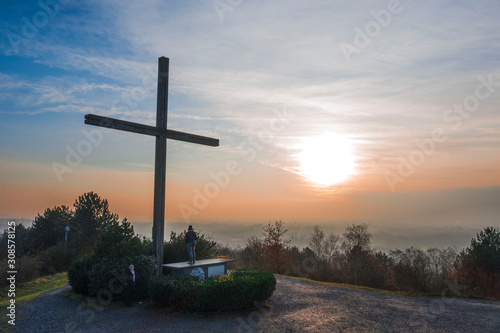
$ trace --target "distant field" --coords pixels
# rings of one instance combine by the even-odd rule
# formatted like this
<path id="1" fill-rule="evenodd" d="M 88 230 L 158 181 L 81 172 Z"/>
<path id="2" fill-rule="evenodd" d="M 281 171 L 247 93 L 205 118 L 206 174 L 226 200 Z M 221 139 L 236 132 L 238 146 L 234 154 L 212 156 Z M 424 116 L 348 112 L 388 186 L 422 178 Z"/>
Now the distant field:
<path id="1" fill-rule="evenodd" d="M 404 249 L 412 246 L 423 249 L 435 247 L 442 248 L 451 247 L 458 251 L 468 246 L 470 242 L 482 228 L 473 226 L 422 227 L 416 226 L 380 226 L 373 222 L 366 221 L 369 226 L 368 230 L 373 236 L 371 246 L 378 251 L 387 252 L 391 249 Z M 208 236 L 222 245 L 228 245 L 233 248 L 244 247 L 247 240 L 252 236 L 261 237 L 264 223 L 238 223 L 211 223 L 195 224 L 195 229 L 206 236 Z M 301 248 L 308 246 L 314 224 L 307 224 L 284 221 L 287 231 L 285 238 L 290 239 L 292 245 Z M 327 235 L 331 233 L 340 235 L 344 232 L 345 228 L 351 221 L 318 224 Z M 151 237 L 152 223 L 138 222 L 132 222 L 136 232 L 147 237 Z M 166 240 L 171 231 L 180 232 L 188 228 L 185 223 L 166 223 L 165 228 Z"/>
<path id="2" fill-rule="evenodd" d="M 425 227 L 411 226 L 407 227 L 399 226 L 378 226 L 375 222 L 371 223 L 367 220 L 369 231 L 373 235 L 372 242 L 372 248 L 386 253 L 391 249 L 404 249 L 412 246 L 423 249 L 435 247 L 442 248 L 450 247 L 458 251 L 468 246 L 470 242 L 482 228 L 469 226 Z M 227 245 L 234 248 L 244 247 L 247 239 L 252 236 L 261 237 L 264 223 L 238 223 L 202 223 L 195 225 L 196 230 L 216 241 L 222 245 Z M 314 224 L 293 223 L 285 221 L 285 227 L 289 230 L 286 234 L 286 238 L 291 240 L 292 245 L 303 248 L 308 245 Z M 333 233 L 338 235 L 342 234 L 345 228 L 351 221 L 346 221 L 342 223 L 338 222 L 330 224 L 319 224 L 322 230 L 327 234 Z M 136 233 L 151 238 L 152 223 L 142 222 L 132 222 Z M 178 222 L 165 224 L 165 240 L 169 237 L 170 231 L 181 232 L 187 229 L 187 224 Z M 0 219 L 0 234 L 2 234 L 10 219 Z M 13 219 L 19 223 L 21 222 L 26 226 L 30 226 L 32 221 L 27 219 Z"/>

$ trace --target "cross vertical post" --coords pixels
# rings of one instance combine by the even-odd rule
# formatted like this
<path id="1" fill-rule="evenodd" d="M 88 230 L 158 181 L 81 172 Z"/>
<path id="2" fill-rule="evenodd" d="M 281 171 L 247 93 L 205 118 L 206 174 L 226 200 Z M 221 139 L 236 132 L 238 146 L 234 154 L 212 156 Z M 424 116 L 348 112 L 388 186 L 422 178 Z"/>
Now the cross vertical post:
<path id="1" fill-rule="evenodd" d="M 162 277 L 162 269 L 164 249 L 164 233 L 165 209 L 166 187 L 166 151 L 167 147 L 166 136 L 163 134 L 156 136 L 155 161 L 154 201 L 152 237 L 153 255 L 155 256 L 158 269 L 158 276 Z M 156 127 L 166 132 L 167 126 L 168 96 L 169 59 L 165 57 L 160 57 L 158 61 L 157 116 L 156 123 Z"/>
<path id="2" fill-rule="evenodd" d="M 157 119 L 156 127 L 92 114 L 85 115 L 85 124 L 114 129 L 145 135 L 153 136 L 156 138 L 155 145 L 155 155 L 154 200 L 152 238 L 152 250 L 157 266 L 157 274 L 160 278 L 163 274 L 162 268 L 163 262 L 164 238 L 165 205 L 166 191 L 166 157 L 167 143 L 166 139 L 169 139 L 215 147 L 219 146 L 219 140 L 214 138 L 183 132 L 167 129 L 168 93 L 169 59 L 165 57 L 160 57 L 158 63 Z"/>

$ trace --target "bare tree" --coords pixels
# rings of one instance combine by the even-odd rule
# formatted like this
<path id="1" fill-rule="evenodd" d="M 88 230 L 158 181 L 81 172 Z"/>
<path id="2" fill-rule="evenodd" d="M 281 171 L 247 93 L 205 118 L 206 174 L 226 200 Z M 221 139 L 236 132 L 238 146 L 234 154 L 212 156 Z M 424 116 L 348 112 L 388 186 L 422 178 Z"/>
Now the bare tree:
<path id="1" fill-rule="evenodd" d="M 320 229 L 320 227 L 316 225 L 314 228 L 313 232 L 311 235 L 311 239 L 309 243 L 309 245 L 314 253 L 317 259 L 323 259 L 325 256 L 325 244 L 326 246 L 325 236 L 324 232 Z"/>
<path id="2" fill-rule="evenodd" d="M 281 220 L 276 220 L 274 224 L 270 223 L 264 228 L 263 254 L 267 270 L 274 273 L 283 274 L 287 269 L 293 265 L 293 253 L 290 246 L 291 241 L 283 238 L 288 229 L 285 229 L 284 224 Z"/>
<path id="3" fill-rule="evenodd" d="M 432 273 L 432 279 L 431 283 L 434 288 L 433 292 L 438 293 L 443 291 L 446 287 L 446 282 L 449 276 L 452 271 L 455 260 L 457 255 L 455 251 L 449 247 L 446 249 L 441 249 L 435 248 L 427 249 L 427 254 L 430 261 L 430 265 Z"/>
<path id="4" fill-rule="evenodd" d="M 430 257 L 423 251 L 414 247 L 410 247 L 402 251 L 400 250 L 390 251 L 390 256 L 394 259 L 396 272 L 398 279 L 398 285 L 403 288 L 416 292 L 428 292 L 429 282 L 429 278 L 431 275 Z"/>
<path id="5" fill-rule="evenodd" d="M 327 260 L 332 266 L 336 260 L 340 255 L 339 251 L 340 249 L 340 237 L 332 233 L 331 233 L 325 241 L 324 250 L 324 252 Z"/>
<path id="6" fill-rule="evenodd" d="M 256 236 L 252 236 L 246 241 L 245 248 L 239 253 L 240 259 L 244 264 L 244 266 L 253 269 L 262 269 L 264 264 L 263 251 L 264 246 L 262 241 Z"/>
<path id="7" fill-rule="evenodd" d="M 364 224 L 353 224 L 347 227 L 343 235 L 343 240 L 342 247 L 345 252 L 347 260 L 353 269 L 354 277 L 354 283 L 358 285 L 358 276 L 360 272 L 361 266 L 361 258 L 362 254 L 370 251 L 370 242 L 372 235 L 368 231 L 368 226 L 365 222 Z"/>
<path id="8" fill-rule="evenodd" d="M 369 250 L 370 246 L 370 243 L 372 235 L 368 231 L 368 226 L 365 222 L 364 224 L 353 224 L 347 227 L 343 235 L 343 242 L 342 247 L 347 250 L 350 251 L 358 249 L 361 250 Z"/>

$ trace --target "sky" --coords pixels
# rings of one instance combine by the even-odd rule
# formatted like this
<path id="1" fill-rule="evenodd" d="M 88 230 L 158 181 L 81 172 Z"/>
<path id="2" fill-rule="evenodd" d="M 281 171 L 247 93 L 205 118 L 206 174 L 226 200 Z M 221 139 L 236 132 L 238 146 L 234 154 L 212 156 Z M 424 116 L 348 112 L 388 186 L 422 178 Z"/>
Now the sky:
<path id="1" fill-rule="evenodd" d="M 496 1 L 389 1 L 303 0 L 93 1 L 56 0 L 22 1 L 4 0 L 0 5 L 0 219 L 33 218 L 49 207 L 72 204 L 79 195 L 92 191 L 108 200 L 111 210 L 132 222 L 151 222 L 153 213 L 154 137 L 85 125 L 83 116 L 90 113 L 155 126 L 158 57 L 164 56 L 170 59 L 168 128 L 220 139 L 219 148 L 167 140 L 167 176 L 166 223 L 197 224 L 219 222 L 240 224 L 261 223 L 282 219 L 285 223 L 329 224 L 366 223 L 374 227 L 384 225 L 413 228 L 466 226 L 472 228 L 499 225 L 500 207 L 500 35 L 500 4 Z"/>

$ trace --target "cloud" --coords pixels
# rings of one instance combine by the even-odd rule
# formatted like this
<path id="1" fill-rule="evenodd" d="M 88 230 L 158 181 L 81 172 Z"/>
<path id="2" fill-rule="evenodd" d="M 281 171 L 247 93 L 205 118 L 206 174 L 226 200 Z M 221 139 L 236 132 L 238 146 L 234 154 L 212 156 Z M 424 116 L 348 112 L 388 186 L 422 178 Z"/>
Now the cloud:
<path id="1" fill-rule="evenodd" d="M 477 180 L 466 175 L 479 175 L 481 185 L 488 181 L 499 182 L 491 175 L 498 162 L 495 158 L 499 124 L 495 119 L 500 93 L 481 103 L 481 108 L 454 130 L 443 119 L 443 112 L 474 92 L 479 75 L 499 74 L 497 31 L 499 5 L 492 1 L 472 4 L 465 1 L 447 1 L 422 5 L 402 0 L 403 12 L 391 17 L 391 22 L 348 62 L 339 46 L 342 42 L 354 44 L 355 28 L 365 29 L 366 24 L 375 20 L 372 13 L 387 9 L 387 1 L 365 3 L 340 1 L 332 2 L 244 1 L 225 14 L 221 21 L 211 2 L 150 0 L 145 2 L 92 1 L 62 10 L 39 35 L 20 49 L 23 59 L 42 65 L 47 71 L 42 73 L 0 74 L 0 114 L 32 115 L 92 113 L 151 124 L 155 123 L 157 66 L 157 58 L 162 55 L 170 57 L 169 128 L 222 138 L 221 154 L 226 158 L 241 158 L 251 139 L 262 144 L 262 149 L 252 163 L 274 170 L 293 170 L 295 147 L 304 139 L 325 132 L 334 132 L 352 139 L 359 162 L 360 175 L 344 187 L 348 193 L 385 189 L 384 172 L 397 170 L 400 156 L 406 158 L 417 148 L 416 141 L 428 139 L 435 128 L 444 127 L 447 131 L 447 139 L 403 185 L 418 188 L 438 188 L 469 185 Z M 286 105 L 288 126 L 264 143 L 259 141 L 259 131 L 269 129 L 270 123 Z"/>

